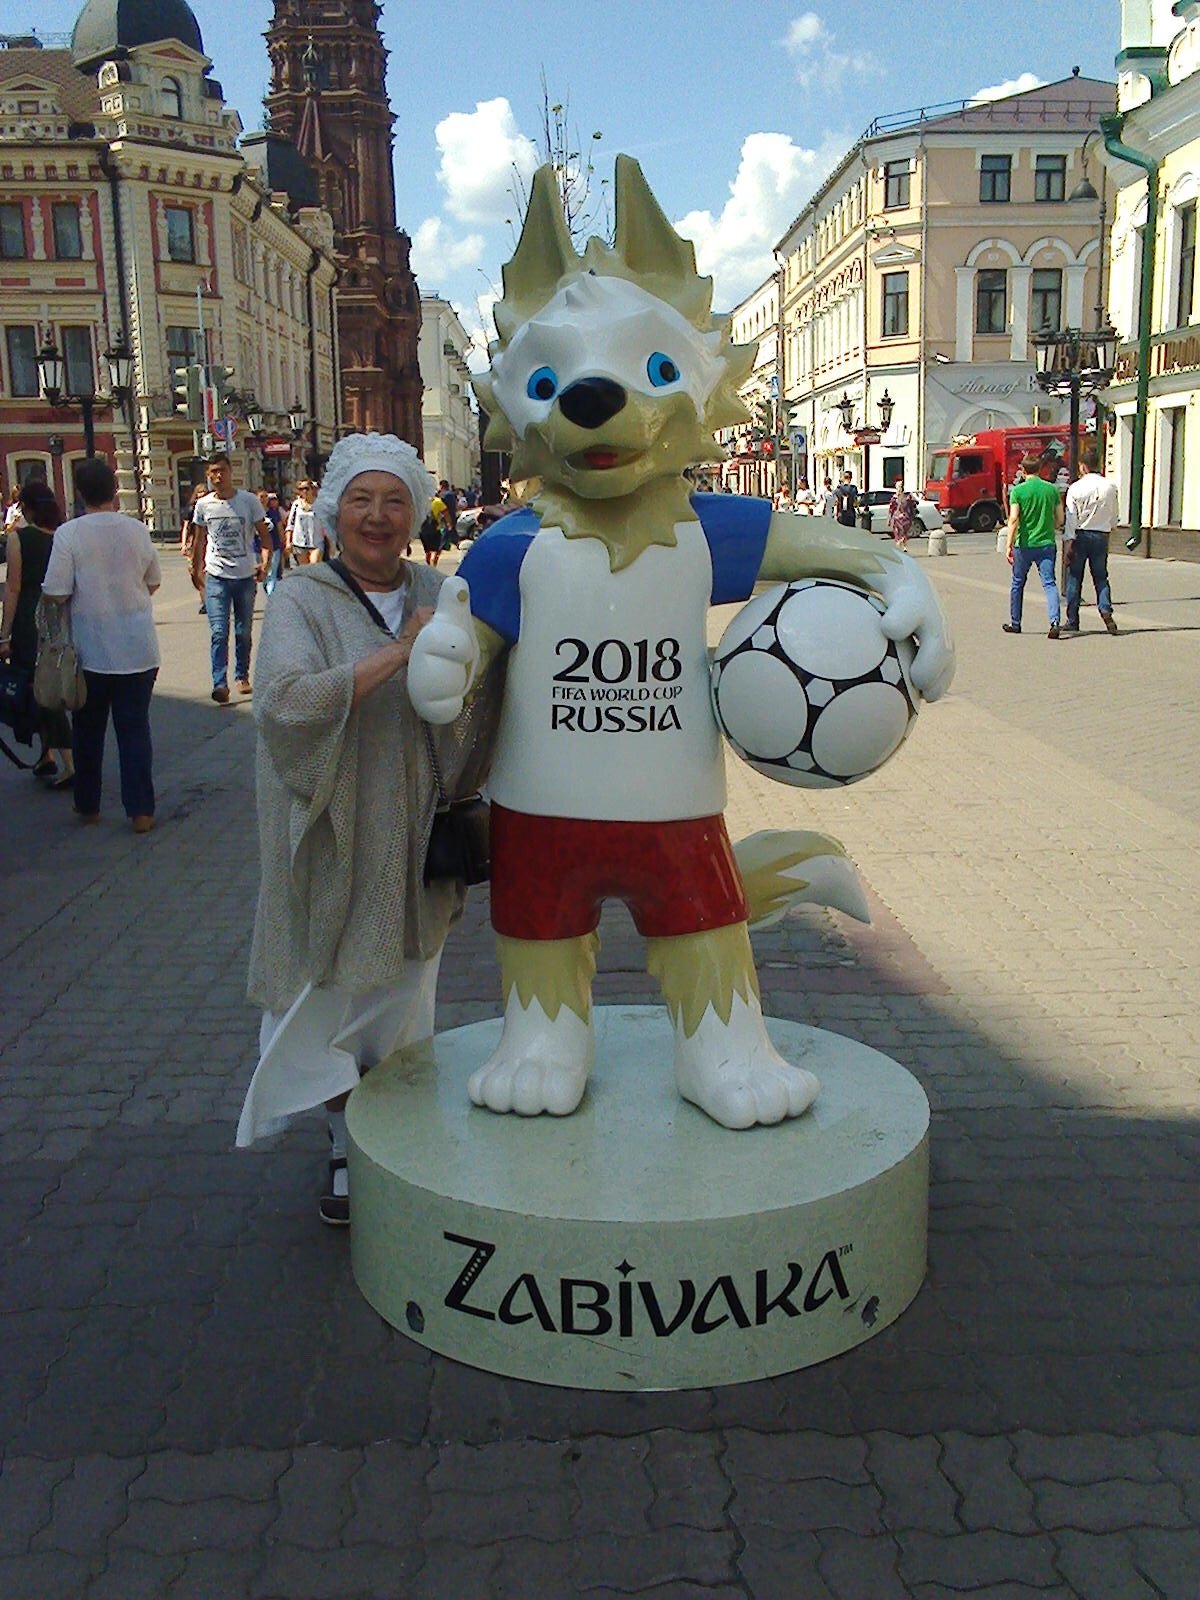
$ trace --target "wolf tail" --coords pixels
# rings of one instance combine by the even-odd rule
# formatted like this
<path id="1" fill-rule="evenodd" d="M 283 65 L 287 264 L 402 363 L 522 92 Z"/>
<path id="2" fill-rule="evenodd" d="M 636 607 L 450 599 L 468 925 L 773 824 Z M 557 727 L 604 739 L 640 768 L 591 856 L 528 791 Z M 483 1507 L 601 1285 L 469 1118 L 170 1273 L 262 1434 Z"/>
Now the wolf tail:
<path id="1" fill-rule="evenodd" d="M 866 900 L 855 867 L 838 841 L 818 832 L 771 830 L 754 833 L 734 846 L 734 854 L 749 903 L 749 925 L 761 928 L 777 923 L 793 905 L 807 902 L 836 908 L 864 923 L 871 921 Z"/>

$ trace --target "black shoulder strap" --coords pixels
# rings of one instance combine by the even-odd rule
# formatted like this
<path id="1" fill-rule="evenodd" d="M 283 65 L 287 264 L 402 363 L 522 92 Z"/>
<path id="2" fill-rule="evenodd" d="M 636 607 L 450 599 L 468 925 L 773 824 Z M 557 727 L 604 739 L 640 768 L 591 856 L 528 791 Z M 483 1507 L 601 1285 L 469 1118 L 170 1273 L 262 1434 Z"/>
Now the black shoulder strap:
<path id="1" fill-rule="evenodd" d="M 377 625 L 392 638 L 392 631 L 379 611 L 340 558 L 332 558 L 326 563 L 338 576 L 350 591 L 355 596 Z"/>
<path id="2" fill-rule="evenodd" d="M 0 751 L 18 768 L 22 770 L 31 770 L 34 763 L 24 761 L 11 749 L 2 737 L 0 737 Z"/>

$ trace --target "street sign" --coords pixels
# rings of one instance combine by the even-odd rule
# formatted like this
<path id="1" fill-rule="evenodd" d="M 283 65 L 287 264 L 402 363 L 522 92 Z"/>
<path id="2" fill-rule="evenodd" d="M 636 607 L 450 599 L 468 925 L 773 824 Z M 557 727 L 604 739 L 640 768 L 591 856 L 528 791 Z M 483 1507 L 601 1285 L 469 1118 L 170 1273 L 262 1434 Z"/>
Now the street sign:
<path id="1" fill-rule="evenodd" d="M 791 438 L 794 449 L 798 451 L 803 450 L 806 446 L 806 432 L 802 429 L 793 429 L 791 432 Z"/>
<path id="2" fill-rule="evenodd" d="M 285 440 L 267 440 L 262 446 L 263 454 L 273 456 L 292 455 L 292 444 Z"/>
<path id="3" fill-rule="evenodd" d="M 232 417 L 222 417 L 214 420 L 211 426 L 215 437 L 227 443 L 232 443 L 236 435 L 236 419 Z"/>
<path id="4" fill-rule="evenodd" d="M 878 445 L 881 441 L 881 435 L 877 429 L 864 428 L 856 431 L 854 435 L 854 441 L 856 445 L 865 446 Z"/>

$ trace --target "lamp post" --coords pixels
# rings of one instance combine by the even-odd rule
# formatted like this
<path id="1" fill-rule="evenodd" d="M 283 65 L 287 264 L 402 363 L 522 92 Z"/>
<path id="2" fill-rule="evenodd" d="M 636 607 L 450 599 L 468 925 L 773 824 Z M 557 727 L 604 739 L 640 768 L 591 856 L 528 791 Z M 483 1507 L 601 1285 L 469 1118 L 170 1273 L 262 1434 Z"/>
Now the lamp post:
<path id="1" fill-rule="evenodd" d="M 1092 332 L 1071 328 L 1056 330 L 1044 328 L 1032 338 L 1035 353 L 1036 381 L 1043 392 L 1069 399 L 1069 440 L 1068 469 L 1072 482 L 1077 474 L 1079 450 L 1078 443 L 1081 396 L 1094 394 L 1112 381 L 1118 333 L 1110 324 L 1106 323 Z"/>
<path id="2" fill-rule="evenodd" d="M 863 453 L 863 474 L 862 491 L 864 496 L 864 514 L 869 528 L 870 513 L 865 501 L 865 497 L 869 489 L 869 462 L 871 445 L 880 442 L 881 436 L 889 430 L 894 408 L 894 402 L 886 388 L 877 403 L 881 425 L 876 429 L 867 422 L 854 420 L 855 403 L 844 390 L 841 400 L 833 407 L 841 413 L 843 429 L 854 436 Z"/>
<path id="3" fill-rule="evenodd" d="M 128 347 L 123 332 L 119 332 L 116 338 L 104 353 L 104 359 L 108 368 L 111 394 L 99 396 L 92 386 L 75 393 L 66 393 L 66 365 L 51 335 L 47 337 L 37 357 L 39 387 L 48 404 L 54 409 L 77 404 L 81 409 L 86 456 L 90 459 L 95 457 L 95 410 L 118 406 L 128 418 L 128 406 L 133 390 L 134 357 Z"/>

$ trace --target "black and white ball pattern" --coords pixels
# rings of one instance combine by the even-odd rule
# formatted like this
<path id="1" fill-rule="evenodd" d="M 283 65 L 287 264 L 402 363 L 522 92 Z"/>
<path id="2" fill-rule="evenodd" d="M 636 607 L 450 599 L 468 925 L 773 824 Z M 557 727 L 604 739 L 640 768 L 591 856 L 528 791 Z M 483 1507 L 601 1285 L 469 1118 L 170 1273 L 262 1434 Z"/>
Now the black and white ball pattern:
<path id="1" fill-rule="evenodd" d="M 765 776 L 797 787 L 820 788 L 852 784 L 876 770 L 894 754 L 907 735 L 920 703 L 909 676 L 915 643 L 886 639 L 879 622 L 885 606 L 874 596 L 849 583 L 817 578 L 797 581 L 757 595 L 733 619 L 718 645 L 712 664 L 712 698 L 717 721 L 738 755 Z"/>

